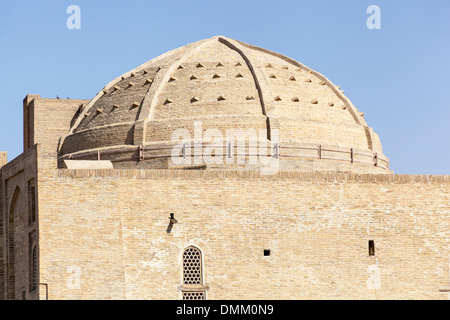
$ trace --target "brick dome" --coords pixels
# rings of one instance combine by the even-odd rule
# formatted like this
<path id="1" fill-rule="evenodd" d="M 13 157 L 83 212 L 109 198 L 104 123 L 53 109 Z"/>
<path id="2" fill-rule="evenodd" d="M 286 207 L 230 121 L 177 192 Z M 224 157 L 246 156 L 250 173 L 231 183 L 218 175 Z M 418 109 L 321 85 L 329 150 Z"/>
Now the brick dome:
<path id="1" fill-rule="evenodd" d="M 340 89 L 319 73 L 283 55 L 221 36 L 211 38 L 199 41 L 171 51 L 151 60 L 110 82 L 85 106 L 80 107 L 70 130 L 61 140 L 59 152 L 60 160 L 67 159 L 105 159 L 111 160 L 115 167 L 137 166 L 155 168 L 171 168 L 170 151 L 172 133 L 177 129 L 185 129 L 194 136 L 196 123 L 201 122 L 202 130 L 217 129 L 225 135 L 227 129 L 254 129 L 265 134 L 269 142 L 276 132 L 279 145 L 278 153 L 282 170 L 375 172 L 388 173 L 388 159 L 383 154 L 379 138 L 366 123 L 363 115 L 349 100 Z"/>

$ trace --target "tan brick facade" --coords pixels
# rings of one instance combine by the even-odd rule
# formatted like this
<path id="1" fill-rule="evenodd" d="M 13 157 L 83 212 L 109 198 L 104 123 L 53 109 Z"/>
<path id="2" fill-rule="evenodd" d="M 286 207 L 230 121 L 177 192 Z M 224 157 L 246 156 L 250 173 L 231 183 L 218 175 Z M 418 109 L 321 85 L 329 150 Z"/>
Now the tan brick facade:
<path id="1" fill-rule="evenodd" d="M 203 251 L 204 277 L 208 299 L 446 299 L 439 289 L 449 285 L 449 261 L 450 177 L 434 176 L 315 174 L 281 174 L 267 178 L 245 172 L 223 171 L 166 171 L 113 169 L 76 171 L 59 170 L 53 178 L 41 180 L 40 199 L 40 237 L 45 240 L 40 243 L 41 270 L 40 279 L 48 285 L 50 299 L 80 298 L 85 299 L 113 298 L 124 299 L 179 299 L 182 273 L 181 255 L 185 246 L 194 245 Z M 73 275 L 72 269 L 79 270 L 79 286 L 75 289 L 67 285 Z M 174 213 L 177 222 L 168 233 L 170 213 Z M 369 256 L 368 240 L 375 242 L 375 256 Z M 263 249 L 271 249 L 270 256 L 263 256 Z M 77 201 L 68 201 L 69 196 Z"/>
<path id="2" fill-rule="evenodd" d="M 389 160 L 382 153 L 381 143 L 362 115 L 333 83 L 320 74 L 282 55 L 223 37 L 214 37 L 169 52 L 113 80 L 93 100 L 46 99 L 30 94 L 24 100 L 24 153 L 7 163 L 6 151 L 0 153 L 0 299 L 180 299 L 189 297 L 217 299 L 447 299 L 450 283 L 450 176 L 395 175 L 389 169 Z M 280 159 L 278 171 L 269 175 L 262 174 L 258 166 L 238 165 L 177 165 L 171 155 L 171 134 L 177 127 L 195 135 L 195 120 L 201 120 L 204 129 L 216 129 L 220 132 L 238 128 L 261 130 L 270 142 L 276 129 L 280 132 L 279 152 L 267 154 Z M 228 157 L 232 153 L 225 144 L 218 151 Z M 84 169 L 67 169 L 67 163 Z"/>
<path id="3" fill-rule="evenodd" d="M 29 149 L 0 169 L 0 204 L 1 215 L 0 228 L 2 243 L 0 251 L 0 299 L 36 299 L 39 291 L 32 285 L 38 283 L 37 278 L 33 281 L 32 257 L 34 248 L 36 255 L 38 251 L 37 192 L 36 182 L 37 178 L 36 156 L 37 146 Z M 31 194 L 33 190 L 35 201 L 35 219 L 31 220 Z M 36 277 L 38 277 L 39 267 L 37 260 L 34 269 Z"/>

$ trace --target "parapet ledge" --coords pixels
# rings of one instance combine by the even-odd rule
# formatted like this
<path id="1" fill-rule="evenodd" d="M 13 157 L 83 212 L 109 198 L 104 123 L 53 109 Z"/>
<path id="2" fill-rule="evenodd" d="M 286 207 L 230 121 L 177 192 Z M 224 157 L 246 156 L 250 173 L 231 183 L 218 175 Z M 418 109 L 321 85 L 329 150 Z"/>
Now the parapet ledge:
<path id="1" fill-rule="evenodd" d="M 86 168 L 82 169 L 58 169 L 58 177 L 75 178 L 86 178 L 111 177 L 137 179 L 239 179 L 298 180 L 307 181 L 315 180 L 319 181 L 340 182 L 389 183 L 407 184 L 414 183 L 440 183 L 450 184 L 450 175 L 410 175 L 388 174 L 361 174 L 342 172 L 303 172 L 285 171 L 270 175 L 264 175 L 257 171 L 231 170 L 193 170 L 171 169 L 103 169 Z"/>

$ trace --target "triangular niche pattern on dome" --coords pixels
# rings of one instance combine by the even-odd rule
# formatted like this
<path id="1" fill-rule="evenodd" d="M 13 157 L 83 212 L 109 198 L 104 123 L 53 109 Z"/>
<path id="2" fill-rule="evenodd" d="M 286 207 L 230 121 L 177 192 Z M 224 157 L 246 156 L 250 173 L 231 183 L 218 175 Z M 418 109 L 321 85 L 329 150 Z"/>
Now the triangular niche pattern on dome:
<path id="1" fill-rule="evenodd" d="M 136 118 L 141 121 L 151 121 L 157 105 L 174 103 L 171 98 L 157 98 L 166 82 L 176 82 L 172 86 L 182 85 L 189 77 L 183 69 L 200 68 L 206 68 L 193 77 L 205 79 L 198 84 L 201 85 L 219 84 L 219 82 L 208 82 L 208 78 L 216 79 L 223 78 L 220 83 L 230 81 L 233 76 L 231 68 L 236 67 L 249 67 L 234 75 L 235 78 L 245 78 L 239 85 L 247 85 L 245 81 L 254 81 L 257 93 L 240 96 L 247 101 L 246 105 L 251 106 L 253 101 L 257 100 L 261 107 L 263 115 L 267 117 L 267 124 L 269 119 L 265 110 L 267 104 L 270 108 L 270 101 L 281 101 L 284 85 L 292 81 L 306 81 L 314 86 L 320 84 L 336 95 L 334 101 L 327 98 L 320 106 L 332 103 L 346 110 L 346 115 L 351 114 L 355 119 L 356 124 L 366 126 L 363 116 L 342 93 L 340 89 L 333 85 L 328 79 L 293 60 L 276 53 L 223 37 L 219 36 L 192 44 L 183 48 L 176 49 L 152 60 L 114 80 L 103 89 L 86 107 L 85 113 L 89 113 L 89 109 L 96 110 L 96 101 L 102 96 L 120 101 L 122 94 L 134 91 L 142 87 L 142 83 L 149 85 L 144 88 L 148 91 L 142 100 L 137 101 L 141 107 Z M 200 62 L 202 54 L 198 54 L 196 60 L 188 57 L 196 52 L 200 52 L 210 44 L 217 41 L 225 45 L 219 53 L 225 55 L 203 60 L 206 62 Z M 214 99 L 220 101 L 235 101 L 236 97 L 232 94 L 227 93 L 214 97 L 205 97 L 199 92 L 191 92 L 196 94 L 187 99 L 192 103 L 199 102 L 201 97 L 203 102 L 199 105 L 201 109 Z M 303 102 L 298 110 L 302 110 L 302 105 L 306 106 L 308 102 L 313 103 L 316 99 L 309 99 L 299 95 L 287 95 L 285 100 L 293 102 Z M 279 80 L 264 84 L 264 72 L 263 68 L 273 68 L 276 73 L 269 75 L 270 79 L 277 79 Z M 227 58 L 229 49 L 239 53 L 245 63 Z M 209 69 L 204 67 L 212 63 L 213 67 L 224 68 L 220 75 L 212 72 L 207 77 Z M 81 113 L 66 136 L 71 135 L 85 116 Z M 127 82 L 119 82 L 131 77 L 133 78 L 133 89 L 126 90 Z M 284 110 L 289 110 L 284 107 L 285 103 L 276 103 L 277 108 L 282 108 L 271 114 L 275 115 Z M 118 106 L 114 114 L 118 114 L 127 108 Z M 271 91 L 267 86 L 271 85 L 279 89 Z M 281 70 L 292 70 L 293 75 Z M 369 139 L 372 131 L 366 129 Z M 91 126 L 95 126 L 95 121 L 91 121 Z M 269 97 L 280 94 L 271 100 Z M 104 114 L 97 119 L 106 118 Z M 63 136 L 61 145 L 65 143 Z M 298 83 L 299 88 L 305 87 Z M 264 56 L 269 58 L 264 62 Z M 249 76 L 244 77 L 249 70 Z M 183 106 L 182 102 L 176 106 Z M 109 104 L 108 111 L 113 104 Z M 309 79 L 304 79 L 306 74 Z M 293 83 L 289 88 L 294 88 Z M 270 99 L 264 98 L 265 94 Z"/>

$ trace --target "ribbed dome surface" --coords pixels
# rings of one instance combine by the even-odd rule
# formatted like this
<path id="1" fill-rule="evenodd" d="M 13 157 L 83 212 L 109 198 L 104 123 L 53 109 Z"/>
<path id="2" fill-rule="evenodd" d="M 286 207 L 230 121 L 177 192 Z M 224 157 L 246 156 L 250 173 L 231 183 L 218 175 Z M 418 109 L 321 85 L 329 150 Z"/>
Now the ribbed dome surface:
<path id="1" fill-rule="evenodd" d="M 323 148 L 324 156 L 319 155 L 317 160 L 325 160 L 327 151 L 331 160 L 351 162 L 352 167 L 339 165 L 309 166 L 311 170 L 324 170 L 367 171 L 368 166 L 375 158 L 377 170 L 388 167 L 387 159 L 382 154 L 382 148 L 378 136 L 367 125 L 362 114 L 344 95 L 342 91 L 322 75 L 283 55 L 221 36 L 217 36 L 173 50 L 154 59 L 115 79 L 96 95 L 87 106 L 80 110 L 77 118 L 67 135 L 63 137 L 59 152 L 62 159 L 69 157 L 88 158 L 94 153 L 113 154 L 115 150 L 141 146 L 145 148 L 170 144 L 172 132 L 181 127 L 194 134 L 194 121 L 201 121 L 203 130 L 217 129 L 224 133 L 227 129 L 252 129 L 265 131 L 269 141 L 276 131 L 286 162 L 291 162 L 285 169 L 294 170 L 299 169 L 300 161 L 296 166 L 294 158 L 311 158 L 305 150 L 313 145 L 312 154 L 316 155 L 315 147 L 319 146 L 319 154 Z M 117 163 L 128 163 L 125 158 L 115 157 Z M 156 166 L 168 167 L 167 162 L 159 161 Z M 358 161 L 358 155 L 374 158 Z M 356 162 L 367 163 L 361 166 Z M 306 152 L 300 155 L 299 150 Z"/>

